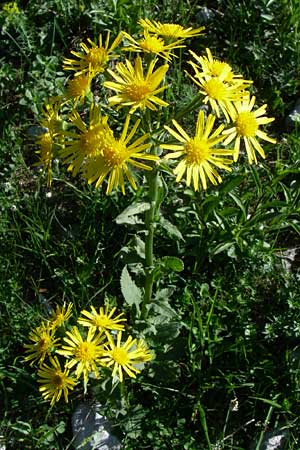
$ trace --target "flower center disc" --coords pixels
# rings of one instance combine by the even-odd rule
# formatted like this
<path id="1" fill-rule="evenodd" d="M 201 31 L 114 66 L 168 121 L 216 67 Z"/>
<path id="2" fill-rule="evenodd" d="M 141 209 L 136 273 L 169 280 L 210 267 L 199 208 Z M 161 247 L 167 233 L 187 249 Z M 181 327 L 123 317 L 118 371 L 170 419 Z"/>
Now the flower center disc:
<path id="1" fill-rule="evenodd" d="M 52 383 L 56 388 L 60 388 L 62 387 L 64 383 L 64 379 L 61 372 L 56 372 L 52 379 Z"/>
<path id="2" fill-rule="evenodd" d="M 97 154 L 100 147 L 103 142 L 102 135 L 102 133 L 98 126 L 94 128 L 91 128 L 84 133 L 81 137 L 80 139 L 80 143 L 81 147 L 86 155 L 90 156 L 94 156 Z"/>
<path id="3" fill-rule="evenodd" d="M 110 145 L 106 145 L 102 150 L 103 157 L 105 160 L 106 164 L 110 167 L 116 167 L 122 165 L 122 164 L 126 158 L 126 147 L 118 142 L 116 141 Z"/>
<path id="4" fill-rule="evenodd" d="M 86 61 L 91 64 L 92 68 L 94 69 L 98 67 L 98 66 L 102 66 L 107 60 L 107 52 L 104 48 L 100 47 L 102 48 L 96 47 L 98 48 L 91 48 L 86 56 Z"/>
<path id="5" fill-rule="evenodd" d="M 206 160 L 209 155 L 210 151 L 210 147 L 207 144 L 206 140 L 194 139 L 192 139 L 186 144 L 185 149 L 187 155 L 186 159 L 189 164 L 200 164 L 204 161 Z"/>
<path id="6" fill-rule="evenodd" d="M 255 136 L 255 134 L 258 128 L 258 125 L 255 117 L 253 113 L 251 112 L 246 111 L 239 114 L 238 115 L 236 121 L 236 128 L 239 135 L 242 136 L 250 137 Z"/>
<path id="7" fill-rule="evenodd" d="M 118 364 L 123 365 L 127 363 L 128 363 L 129 359 L 126 350 L 125 350 L 121 348 L 115 348 L 112 353 L 112 357 Z"/>
<path id="8" fill-rule="evenodd" d="M 147 52 L 154 53 L 158 53 L 164 50 L 164 44 L 163 40 L 155 37 L 150 36 L 145 39 L 139 42 L 140 47 Z"/>
<path id="9" fill-rule="evenodd" d="M 95 316 L 94 322 L 97 327 L 105 328 L 106 327 L 110 324 L 110 319 L 109 319 L 105 316 L 97 316 L 96 318 Z"/>
<path id="10" fill-rule="evenodd" d="M 39 351 L 43 352 L 44 351 L 48 349 L 50 344 L 51 340 L 50 338 L 45 338 L 47 337 L 43 338 L 39 341 L 38 346 Z"/>
<path id="11" fill-rule="evenodd" d="M 226 91 L 225 86 L 219 79 L 213 78 L 205 82 L 204 89 L 208 96 L 216 100 L 223 100 L 226 95 Z"/>
<path id="12" fill-rule="evenodd" d="M 160 27 L 160 34 L 173 38 L 179 37 L 183 30 L 183 28 L 181 25 L 175 24 L 166 24 L 168 23 L 164 24 Z"/>
<path id="13" fill-rule="evenodd" d="M 70 80 L 68 85 L 67 88 L 71 94 L 75 97 L 76 96 L 80 96 L 89 90 L 89 86 L 90 82 L 89 78 L 86 76 L 77 76 Z"/>
<path id="14" fill-rule="evenodd" d="M 226 81 L 228 82 L 232 80 L 232 72 L 230 66 L 226 63 L 221 61 L 216 61 L 218 60 L 214 61 L 210 64 L 210 68 L 212 75 L 217 77 L 221 75 L 225 68 L 226 70 L 230 69 L 230 70 L 227 76 L 226 77 Z"/>
<path id="15" fill-rule="evenodd" d="M 94 344 L 90 342 L 84 342 L 80 344 L 79 344 L 75 354 L 76 358 L 82 361 L 88 361 L 95 358 L 96 354 L 96 351 L 95 344 Z"/>
<path id="16" fill-rule="evenodd" d="M 132 84 L 127 87 L 126 92 L 129 98 L 133 101 L 138 101 L 142 100 L 148 95 L 150 91 L 149 86 L 147 82 L 142 82 L 142 81 L 138 84 Z"/>

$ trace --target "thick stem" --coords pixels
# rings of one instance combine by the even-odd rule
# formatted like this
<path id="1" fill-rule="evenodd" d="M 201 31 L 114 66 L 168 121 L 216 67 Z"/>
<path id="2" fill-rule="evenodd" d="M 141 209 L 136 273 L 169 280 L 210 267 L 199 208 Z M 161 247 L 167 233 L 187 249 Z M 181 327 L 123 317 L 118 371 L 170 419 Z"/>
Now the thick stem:
<path id="1" fill-rule="evenodd" d="M 153 169 L 148 175 L 149 193 L 149 197 L 150 209 L 146 211 L 145 222 L 146 229 L 145 248 L 145 259 L 144 268 L 145 274 L 144 297 L 141 314 L 143 319 L 146 319 L 148 314 L 148 306 L 151 302 L 153 289 L 153 281 L 154 259 L 153 245 L 155 228 L 156 224 L 158 191 L 158 173 L 157 169 Z"/>

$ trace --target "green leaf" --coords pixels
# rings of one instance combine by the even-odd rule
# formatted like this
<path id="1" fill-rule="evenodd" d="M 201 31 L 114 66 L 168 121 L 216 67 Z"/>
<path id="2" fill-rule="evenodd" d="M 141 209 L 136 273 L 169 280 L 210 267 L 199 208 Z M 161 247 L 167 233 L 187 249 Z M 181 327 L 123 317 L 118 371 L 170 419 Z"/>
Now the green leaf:
<path id="1" fill-rule="evenodd" d="M 142 224 L 143 220 L 136 217 L 139 214 L 143 213 L 148 210 L 150 209 L 150 204 L 146 202 L 141 202 L 128 206 L 122 213 L 118 215 L 116 219 L 115 219 L 117 224 L 127 224 L 131 225 L 136 224 Z"/>
<path id="2" fill-rule="evenodd" d="M 127 266 L 124 266 L 121 276 L 120 281 L 121 287 L 121 291 L 124 297 L 126 303 L 130 306 L 135 306 L 138 312 L 140 311 L 140 310 L 139 306 L 142 301 L 142 293 L 141 289 L 137 287 L 135 283 L 132 279 L 127 269 Z"/>
<path id="3" fill-rule="evenodd" d="M 160 224 L 167 232 L 170 236 L 184 241 L 184 239 L 181 233 L 176 226 L 162 216 L 160 216 Z"/>
<path id="4" fill-rule="evenodd" d="M 184 264 L 181 259 L 177 258 L 179 257 L 169 256 L 164 256 L 161 261 L 164 267 L 168 269 L 170 269 L 176 272 L 180 272 L 184 270 Z"/>

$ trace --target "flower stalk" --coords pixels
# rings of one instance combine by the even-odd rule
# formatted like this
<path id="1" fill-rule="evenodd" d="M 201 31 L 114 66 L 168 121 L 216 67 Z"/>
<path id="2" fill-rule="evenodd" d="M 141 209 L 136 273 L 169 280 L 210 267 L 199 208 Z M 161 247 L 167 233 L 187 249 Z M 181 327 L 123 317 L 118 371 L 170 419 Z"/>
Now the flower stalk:
<path id="1" fill-rule="evenodd" d="M 159 178 L 158 169 L 155 168 L 147 174 L 149 192 L 148 192 L 150 208 L 146 211 L 145 220 L 146 231 L 145 246 L 145 256 L 144 269 L 145 273 L 144 296 L 141 312 L 141 315 L 143 319 L 147 318 L 149 311 L 149 306 L 152 299 L 154 275 L 154 237 L 157 219 Z"/>

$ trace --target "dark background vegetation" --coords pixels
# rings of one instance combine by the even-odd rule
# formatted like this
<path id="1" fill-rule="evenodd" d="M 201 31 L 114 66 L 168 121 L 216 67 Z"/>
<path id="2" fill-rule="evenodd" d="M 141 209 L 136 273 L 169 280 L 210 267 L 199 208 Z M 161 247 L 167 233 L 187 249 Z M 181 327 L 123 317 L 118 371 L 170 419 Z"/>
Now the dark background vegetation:
<path id="1" fill-rule="evenodd" d="M 99 33 L 110 29 L 114 37 L 121 30 L 137 33 L 137 19 L 143 17 L 195 27 L 206 25 L 206 35 L 192 39 L 189 46 L 199 54 L 207 47 L 218 57 L 227 61 L 247 79 L 251 79 L 258 104 L 268 103 L 268 115 L 276 118 L 267 131 L 279 141 L 276 145 L 264 145 L 268 157 L 256 167 L 250 167 L 242 161 L 220 187 L 196 194 L 168 178 L 169 192 L 161 211 L 180 231 L 184 240 L 160 230 L 156 239 L 155 256 L 173 255 L 182 257 L 185 268 L 183 272 L 166 274 L 163 285 L 177 314 L 170 327 L 152 339 L 157 358 L 135 383 L 128 380 L 126 392 L 107 397 L 104 387 L 95 388 L 94 397 L 101 402 L 114 427 L 114 433 L 123 438 L 125 449 L 260 449 L 268 434 L 283 428 L 286 449 L 299 450 L 300 305 L 299 288 L 299 143 L 299 120 L 291 112 L 300 96 L 300 6 L 297 0 L 268 1 L 264 0 L 191 2 L 175 1 L 122 1 L 48 0 L 18 2 L 20 13 L 10 17 L 1 11 L 0 119 L 1 125 L 0 160 L 0 310 L 1 336 L 0 359 L 1 422 L 0 429 L 8 449 L 71 449 L 71 414 L 83 397 L 78 394 L 68 405 L 58 404 L 48 416 L 48 406 L 39 396 L 33 369 L 23 363 L 23 345 L 32 327 L 37 325 L 48 307 L 70 300 L 78 311 L 92 300 L 102 305 L 106 294 L 122 309 L 122 298 L 119 279 L 124 262 L 120 248 L 132 245 L 136 229 L 116 224 L 115 217 L 136 198 L 143 196 L 143 187 L 135 194 L 124 197 L 116 193 L 109 197 L 78 179 L 72 179 L 57 163 L 50 196 L 37 162 L 33 135 L 44 99 L 62 91 L 65 79 L 61 66 L 62 57 L 88 36 L 96 39 Z M 187 68 L 188 53 L 183 53 L 173 68 L 172 108 L 183 107 L 182 91 L 192 98 L 193 89 L 181 70 Z M 187 116 L 185 125 L 190 126 L 194 119 Z"/>

